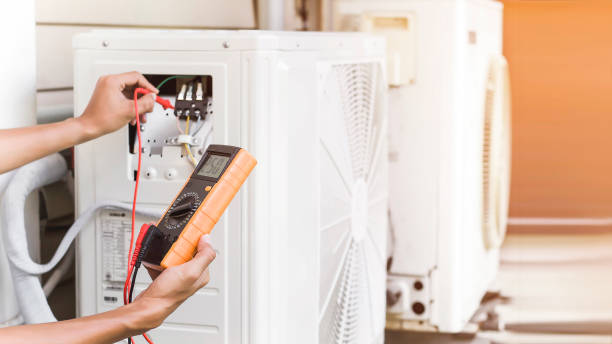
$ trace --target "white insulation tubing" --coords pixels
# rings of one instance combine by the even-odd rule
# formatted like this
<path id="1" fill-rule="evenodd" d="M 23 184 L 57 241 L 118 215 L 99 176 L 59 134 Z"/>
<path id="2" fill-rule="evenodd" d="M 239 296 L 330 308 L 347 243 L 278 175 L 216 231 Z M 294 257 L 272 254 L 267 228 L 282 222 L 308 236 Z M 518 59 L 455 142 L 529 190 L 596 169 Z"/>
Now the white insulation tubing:
<path id="1" fill-rule="evenodd" d="M 64 176 L 67 171 L 65 160 L 58 154 L 53 154 L 19 168 L 15 173 L 10 183 L 7 187 L 1 202 L 0 213 L 1 228 L 3 229 L 3 241 L 9 262 L 17 302 L 23 318 L 26 323 L 42 323 L 56 320 L 49 307 L 41 286 L 38 276 L 29 274 L 17 268 L 13 263 L 11 257 L 25 256 L 30 261 L 24 220 L 25 216 L 24 209 L 27 196 L 36 189 L 59 180 Z"/>
<path id="2" fill-rule="evenodd" d="M 0 174 L 0 195 L 2 194 L 7 186 L 11 180 L 14 174 L 15 174 L 15 170 L 11 170 L 13 171 L 5 172 L 7 173 Z"/>
<path id="3" fill-rule="evenodd" d="M 31 260 L 28 250 L 24 217 L 24 209 L 27 195 L 41 187 L 61 180 L 67 172 L 66 162 L 59 154 L 53 154 L 19 168 L 15 173 L 3 196 L 0 207 L 0 218 L 4 244 L 9 261 L 18 303 L 25 323 L 37 323 L 50 322 L 56 320 L 51 311 L 39 280 L 38 275 L 48 272 L 56 266 L 64 256 L 79 232 L 94 216 L 97 210 L 104 208 L 119 209 L 131 211 L 131 205 L 113 201 L 100 202 L 84 211 L 71 227 L 61 242 L 51 260 L 45 264 L 39 264 Z M 149 209 L 140 209 L 136 213 L 148 217 L 159 217 L 162 212 Z"/>
<path id="4" fill-rule="evenodd" d="M 0 328 L 22 323 L 23 321 L 20 316 L 18 305 L 15 299 L 15 295 L 12 280 L 8 258 L 5 253 L 2 237 L 0 234 Z M 11 171 L 0 175 L 0 199 L 6 187 L 12 178 L 15 171 Z M 3 230 L 0 226 L 0 232 Z"/>
<path id="5" fill-rule="evenodd" d="M 29 255 L 25 230 L 25 217 L 24 210 L 26 198 L 34 191 L 41 187 L 55 182 L 61 180 L 67 172 L 66 164 L 63 158 L 58 154 L 53 154 L 19 168 L 14 175 L 3 196 L 0 209 L 0 220 L 2 224 L 5 248 L 10 260 L 14 262 L 14 257 L 26 256 L 27 260 L 31 261 Z M 44 272 L 29 271 L 22 269 L 26 272 L 39 274 Z"/>
<path id="6" fill-rule="evenodd" d="M 45 283 L 43 287 L 43 291 L 46 297 L 49 297 L 58 284 L 68 275 L 73 265 L 72 263 L 74 259 L 75 255 L 75 249 L 72 245 L 66 255 L 58 266 L 51 274 Z"/>
<path id="7" fill-rule="evenodd" d="M 82 228 L 93 218 L 97 211 L 102 208 L 117 209 L 132 211 L 131 205 L 115 201 L 104 201 L 98 203 L 86 210 L 79 216 L 63 238 L 50 261 L 44 264 L 39 264 L 33 261 L 27 252 L 27 247 L 24 241 L 22 248 L 12 244 L 7 249 L 7 254 L 11 263 L 24 272 L 31 274 L 39 275 L 48 272 L 55 267 L 66 253 L 74 240 Z M 22 200 L 19 206 L 10 209 L 6 209 L 6 202 L 3 202 L 2 212 L 6 214 L 13 212 L 16 216 L 11 217 L 12 223 L 7 224 L 6 228 L 10 228 L 11 230 L 6 231 L 7 242 L 21 242 L 25 236 L 25 231 L 20 231 L 24 228 L 23 207 L 24 204 Z M 161 212 L 148 209 L 137 208 L 137 214 L 148 217 L 159 217 Z M 7 189 L 7 195 L 5 195 L 5 201 L 8 197 L 9 189 Z M 7 217 L 3 215 L 3 222 Z M 16 180 L 11 184 L 17 184 Z M 24 199 L 23 194 L 19 197 Z M 46 174 L 44 170 L 40 172 Z M 22 249 L 26 246 L 26 250 Z"/>

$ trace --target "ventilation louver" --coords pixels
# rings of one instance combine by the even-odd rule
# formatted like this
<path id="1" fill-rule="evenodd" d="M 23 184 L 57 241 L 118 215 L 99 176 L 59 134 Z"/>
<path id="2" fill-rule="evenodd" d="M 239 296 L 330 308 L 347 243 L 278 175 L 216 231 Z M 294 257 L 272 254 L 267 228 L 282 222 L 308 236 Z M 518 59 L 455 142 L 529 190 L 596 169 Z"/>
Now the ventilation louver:
<path id="1" fill-rule="evenodd" d="M 320 129 L 321 217 L 320 240 L 320 343 L 368 343 L 379 342 L 384 329 L 385 285 L 385 255 L 387 194 L 386 189 L 387 171 L 386 152 L 383 142 L 386 138 L 386 123 L 383 114 L 384 99 L 380 67 L 374 63 L 332 65 L 323 79 Z"/>
<path id="2" fill-rule="evenodd" d="M 509 80 L 507 62 L 503 56 L 495 56 L 491 61 L 488 74 L 485 101 L 483 155 L 483 227 L 485 247 L 489 249 L 498 248 L 501 244 L 505 236 L 509 201 L 511 140 L 510 127 L 510 101 Z"/>

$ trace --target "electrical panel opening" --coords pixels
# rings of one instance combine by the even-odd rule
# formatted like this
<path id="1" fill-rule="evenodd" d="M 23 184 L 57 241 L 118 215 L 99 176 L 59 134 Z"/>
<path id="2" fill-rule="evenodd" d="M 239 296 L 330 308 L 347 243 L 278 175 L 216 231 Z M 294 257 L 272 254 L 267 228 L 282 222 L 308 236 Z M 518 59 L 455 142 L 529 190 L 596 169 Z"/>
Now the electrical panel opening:
<path id="1" fill-rule="evenodd" d="M 140 128 L 130 124 L 128 132 L 128 149 L 132 162 L 136 157 L 138 148 L 136 130 L 140 130 L 142 144 L 143 164 L 152 165 L 149 169 L 143 169 L 143 177 L 151 179 L 162 178 L 167 179 L 182 178 L 188 176 L 189 168 L 193 168 L 202 156 L 211 139 L 212 130 L 213 102 L 213 78 L 209 75 L 188 75 L 144 74 L 148 81 L 159 89 L 159 96 L 170 101 L 175 109 L 163 109 L 156 104 L 153 111 L 146 116 L 146 121 L 142 121 Z M 137 167 L 132 163 L 130 178 L 136 178 L 131 174 Z"/>

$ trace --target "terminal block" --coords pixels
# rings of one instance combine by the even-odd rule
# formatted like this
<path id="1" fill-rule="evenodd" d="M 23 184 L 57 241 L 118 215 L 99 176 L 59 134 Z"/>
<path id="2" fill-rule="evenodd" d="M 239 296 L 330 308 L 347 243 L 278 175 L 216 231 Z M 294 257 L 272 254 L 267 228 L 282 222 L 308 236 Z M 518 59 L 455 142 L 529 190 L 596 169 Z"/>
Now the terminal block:
<path id="1" fill-rule="evenodd" d="M 202 77 L 198 77 L 186 82 L 181 85 L 176 96 L 174 114 L 180 118 L 187 118 L 188 115 L 191 120 L 204 120 L 207 114 L 211 113 L 210 108 L 212 104 L 212 99 L 208 96 L 207 83 Z"/>

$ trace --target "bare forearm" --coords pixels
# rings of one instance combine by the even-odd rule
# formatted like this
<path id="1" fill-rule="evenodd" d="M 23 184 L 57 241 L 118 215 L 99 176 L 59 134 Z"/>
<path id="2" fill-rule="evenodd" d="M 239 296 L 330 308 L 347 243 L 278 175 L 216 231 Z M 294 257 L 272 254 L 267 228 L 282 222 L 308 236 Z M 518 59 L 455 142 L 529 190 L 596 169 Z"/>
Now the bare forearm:
<path id="1" fill-rule="evenodd" d="M 161 312 L 148 305 L 134 303 L 115 310 L 91 316 L 53 323 L 19 326 L 0 329 L 0 342 L 16 344 L 37 343 L 56 344 L 75 344 L 79 343 L 96 344 L 113 343 L 128 337 L 137 335 L 159 325 L 161 321 Z"/>
<path id="2" fill-rule="evenodd" d="M 189 297 L 208 283 L 210 277 L 208 267 L 217 255 L 210 244 L 209 235 L 205 235 L 200 238 L 198 245 L 198 251 L 193 259 L 181 265 L 168 268 L 159 275 L 150 286 L 137 296 L 133 303 L 105 313 L 61 322 L 22 326 L 0 329 L 0 343 L 23 344 L 27 343 L 64 344 L 100 344 L 113 343 L 125 338 L 143 333 L 158 326 Z"/>
<path id="3" fill-rule="evenodd" d="M 144 87 L 154 94 L 150 96 L 142 96 L 137 100 L 139 113 L 142 121 L 146 121 L 144 115 L 152 110 L 155 103 L 155 95 L 159 91 L 147 81 L 140 73 L 131 72 L 115 75 L 104 76 L 99 79 L 89 103 L 80 117 L 66 120 L 61 122 L 22 128 L 0 130 L 0 147 L 4 148 L 3 154 L 0 160 L 0 174 L 16 168 L 50 154 L 73 146 L 114 131 L 135 120 L 135 111 L 134 100 L 126 97 L 124 93 L 128 87 Z"/>
<path id="4" fill-rule="evenodd" d="M 72 118 L 61 122 L 21 128 L 0 130 L 0 147 L 5 147 L 4 153 L 0 162 L 0 174 L 16 168 L 50 154 L 68 148 L 86 141 L 97 135 L 90 129 L 79 119 Z"/>

